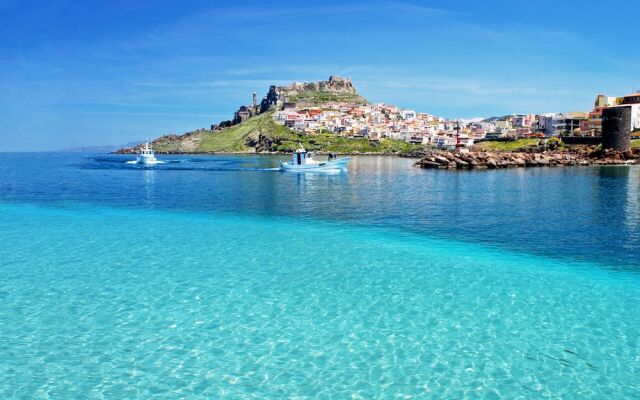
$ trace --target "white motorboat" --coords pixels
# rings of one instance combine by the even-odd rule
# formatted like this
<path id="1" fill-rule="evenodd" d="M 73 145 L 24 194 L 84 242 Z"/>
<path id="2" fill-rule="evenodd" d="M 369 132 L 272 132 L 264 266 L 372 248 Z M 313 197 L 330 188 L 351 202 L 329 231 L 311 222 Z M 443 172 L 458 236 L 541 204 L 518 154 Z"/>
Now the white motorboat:
<path id="1" fill-rule="evenodd" d="M 350 157 L 337 158 L 329 157 L 329 160 L 325 161 L 317 161 L 313 159 L 313 153 L 307 151 L 301 146 L 293 153 L 291 162 L 280 162 L 280 170 L 285 171 L 303 172 L 312 171 L 321 171 L 342 170 L 346 169 L 347 164 L 350 160 Z"/>
<path id="2" fill-rule="evenodd" d="M 162 161 L 157 160 L 155 157 L 154 152 L 151 146 L 148 141 L 140 148 L 140 149 L 137 155 L 136 164 L 151 165 L 162 163 Z"/>

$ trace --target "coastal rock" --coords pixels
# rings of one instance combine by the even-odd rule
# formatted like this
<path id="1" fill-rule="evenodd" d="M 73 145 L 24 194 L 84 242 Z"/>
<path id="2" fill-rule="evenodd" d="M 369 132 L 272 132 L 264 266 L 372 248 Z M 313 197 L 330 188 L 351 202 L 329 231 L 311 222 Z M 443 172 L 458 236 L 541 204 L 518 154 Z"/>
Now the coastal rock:
<path id="1" fill-rule="evenodd" d="M 550 161 L 546 158 L 542 157 L 537 160 L 536 160 L 539 166 L 546 166 L 550 165 Z"/>
<path id="2" fill-rule="evenodd" d="M 436 155 L 433 161 L 437 161 L 437 162 L 442 164 L 446 163 L 450 162 L 448 161 L 450 160 L 445 157 L 439 156 L 441 155 Z"/>
<path id="3" fill-rule="evenodd" d="M 437 168 L 441 166 L 441 164 L 431 161 L 429 161 L 425 159 L 418 162 L 420 167 L 425 168 Z"/>
<path id="4" fill-rule="evenodd" d="M 634 149 L 623 152 L 612 150 L 599 150 L 593 147 L 578 147 L 574 149 L 560 148 L 556 150 L 543 149 L 537 152 L 490 152 L 474 151 L 463 154 L 441 150 L 428 150 L 425 157 L 415 165 L 423 168 L 456 169 L 493 169 L 519 167 L 545 167 L 566 166 L 613 165 L 640 164 L 640 149 Z"/>

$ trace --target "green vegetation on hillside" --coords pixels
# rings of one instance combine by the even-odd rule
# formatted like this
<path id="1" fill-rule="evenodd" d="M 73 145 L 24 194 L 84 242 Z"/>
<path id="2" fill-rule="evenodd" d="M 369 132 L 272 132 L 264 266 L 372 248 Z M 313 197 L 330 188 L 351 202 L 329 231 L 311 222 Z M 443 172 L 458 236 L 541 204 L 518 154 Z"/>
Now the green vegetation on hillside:
<path id="1" fill-rule="evenodd" d="M 474 148 L 479 150 L 486 151 L 517 151 L 526 148 L 531 147 L 535 147 L 540 139 L 532 138 L 527 139 L 520 139 L 512 141 L 505 142 L 489 141 L 479 143 L 473 146 Z"/>
<path id="2" fill-rule="evenodd" d="M 389 154 L 406 153 L 424 150 L 424 146 L 415 144 L 411 144 L 404 141 L 391 139 L 383 139 L 378 142 L 373 142 L 366 138 L 345 138 L 334 134 L 328 133 L 313 135 L 300 135 L 293 133 L 297 136 L 294 141 L 290 141 L 282 145 L 278 146 L 278 151 L 290 152 L 297 148 L 297 143 L 300 142 L 308 150 L 326 152 L 331 152 L 348 154 L 367 153 L 376 153 Z"/>
<path id="3" fill-rule="evenodd" d="M 291 152 L 295 150 L 300 142 L 308 150 L 312 151 L 345 153 L 349 154 L 362 153 L 377 153 L 392 154 L 412 152 L 425 149 L 422 145 L 410 144 L 400 140 L 384 139 L 378 142 L 372 142 L 365 138 L 345 138 L 332 133 L 323 133 L 310 135 L 298 133 L 282 125 L 276 123 L 273 119 L 273 113 L 269 112 L 253 117 L 242 123 L 222 130 L 213 131 L 209 130 L 203 130 L 172 140 L 163 140 L 155 142 L 154 146 L 158 152 L 181 152 L 202 153 L 225 152 Z M 191 149 L 187 142 L 192 144 Z"/>
<path id="4" fill-rule="evenodd" d="M 267 137 L 286 137 L 290 134 L 289 129 L 284 126 L 276 124 L 271 113 L 265 113 L 249 119 L 243 123 L 218 131 L 214 131 L 203 138 L 197 150 L 203 152 L 240 152 L 248 150 L 247 139 L 257 139 L 257 136 L 261 134 Z"/>
<path id="5" fill-rule="evenodd" d="M 528 148 L 535 147 L 540 139 L 532 138 L 528 139 L 523 139 L 507 142 L 488 141 L 475 144 L 474 149 L 482 151 L 519 151 Z M 631 148 L 640 148 L 640 138 L 635 140 L 631 140 Z M 565 145 L 557 139 L 553 138 L 548 143 L 555 140 L 559 142 L 560 147 Z"/>
<path id="6" fill-rule="evenodd" d="M 368 102 L 363 98 L 356 94 L 331 92 L 315 91 L 313 92 L 305 92 L 290 96 L 287 97 L 287 102 L 308 102 L 316 104 L 330 102 L 351 102 L 361 104 L 365 104 Z"/>

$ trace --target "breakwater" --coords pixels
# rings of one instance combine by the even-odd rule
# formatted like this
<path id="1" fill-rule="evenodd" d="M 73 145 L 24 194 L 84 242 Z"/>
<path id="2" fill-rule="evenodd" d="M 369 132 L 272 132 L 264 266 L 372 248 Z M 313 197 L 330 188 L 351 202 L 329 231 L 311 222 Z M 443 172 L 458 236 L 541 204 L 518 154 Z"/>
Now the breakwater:
<path id="1" fill-rule="evenodd" d="M 636 148 L 624 152 L 612 150 L 600 150 L 592 146 L 579 147 L 574 147 L 555 150 L 502 152 L 480 151 L 456 152 L 440 150 L 429 150 L 415 165 L 422 168 L 441 169 L 486 169 L 509 168 L 542 167 L 570 166 L 609 165 L 621 165 L 640 164 L 640 149 Z"/>

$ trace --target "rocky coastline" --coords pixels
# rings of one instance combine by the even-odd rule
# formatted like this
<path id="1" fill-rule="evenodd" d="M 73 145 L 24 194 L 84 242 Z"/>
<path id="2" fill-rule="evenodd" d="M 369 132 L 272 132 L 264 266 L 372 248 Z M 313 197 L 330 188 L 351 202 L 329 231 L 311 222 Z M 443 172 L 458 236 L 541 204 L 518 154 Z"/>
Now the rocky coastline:
<path id="1" fill-rule="evenodd" d="M 420 168 L 431 169 L 460 169 L 464 170 L 477 169 L 490 169 L 511 168 L 577 166 L 606 165 L 640 165 L 640 148 L 631 149 L 627 151 L 603 150 L 593 146 L 571 146 L 573 147 L 552 150 L 536 151 L 493 152 L 489 151 L 479 151 L 457 152 L 441 150 L 428 150 L 415 165 Z"/>

